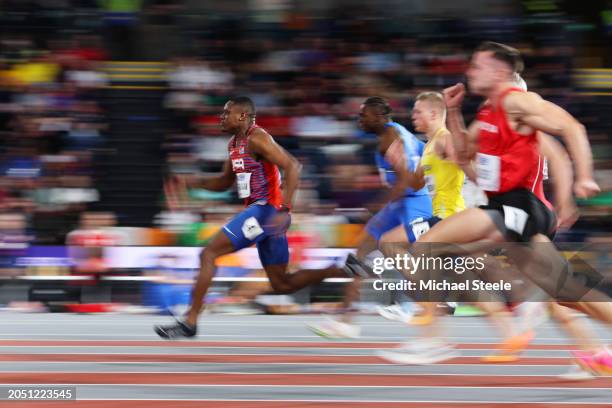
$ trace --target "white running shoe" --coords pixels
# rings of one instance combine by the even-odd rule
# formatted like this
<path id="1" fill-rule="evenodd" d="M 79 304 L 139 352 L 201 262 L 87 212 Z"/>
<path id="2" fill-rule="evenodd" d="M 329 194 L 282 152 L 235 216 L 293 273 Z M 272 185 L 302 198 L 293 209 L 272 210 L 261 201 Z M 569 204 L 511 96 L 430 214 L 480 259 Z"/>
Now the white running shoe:
<path id="1" fill-rule="evenodd" d="M 459 357 L 459 353 L 453 346 L 446 344 L 444 345 L 427 348 L 421 348 L 417 349 L 410 347 L 402 346 L 399 348 L 392 350 L 382 350 L 377 352 L 378 356 L 384 359 L 397 364 L 426 365 L 439 363 L 454 358 Z"/>
<path id="2" fill-rule="evenodd" d="M 574 364 L 568 372 L 556 376 L 561 379 L 573 381 L 582 380 L 589 380 L 595 378 L 595 375 L 576 364 Z"/>
<path id="3" fill-rule="evenodd" d="M 379 315 L 388 320 L 401 322 L 403 323 L 407 323 L 413 318 L 413 313 L 406 311 L 399 305 L 391 305 L 385 307 L 381 306 L 377 306 L 376 309 Z"/>
<path id="4" fill-rule="evenodd" d="M 439 338 L 417 338 L 409 342 L 400 343 L 395 350 L 407 351 L 413 353 L 419 354 L 420 353 L 426 353 L 436 349 L 439 349 L 445 347 L 449 347 L 448 344 Z"/>
<path id="5" fill-rule="evenodd" d="M 332 339 L 355 339 L 360 337 L 360 327 L 357 325 L 341 322 L 334 319 L 329 319 L 319 324 L 309 324 L 307 325 L 310 330 L 319 336 Z"/>

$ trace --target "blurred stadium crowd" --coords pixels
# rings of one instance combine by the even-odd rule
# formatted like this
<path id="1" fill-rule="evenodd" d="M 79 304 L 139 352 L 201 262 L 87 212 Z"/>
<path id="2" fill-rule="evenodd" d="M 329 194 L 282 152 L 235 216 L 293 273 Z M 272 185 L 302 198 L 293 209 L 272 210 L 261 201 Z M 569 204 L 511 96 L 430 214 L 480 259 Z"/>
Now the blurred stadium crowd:
<path id="1" fill-rule="evenodd" d="M 385 1 L 242 1 L 203 5 L 195 1 L 81 0 L 0 0 L 0 239 L 6 251 L 30 244 L 121 245 L 203 245 L 220 223 L 242 206 L 233 192 L 215 193 L 194 190 L 177 208 L 167 208 L 163 192 L 163 176 L 173 172 L 216 172 L 225 158 L 228 136 L 220 133 L 217 116 L 229 96 L 248 95 L 257 103 L 259 123 L 304 164 L 293 229 L 295 241 L 323 247 L 353 247 L 360 225 L 377 206 L 382 188 L 373 158 L 375 138 L 360 131 L 355 124 L 359 105 L 367 96 L 380 95 L 390 99 L 396 120 L 411 128 L 410 109 L 417 94 L 424 90 L 440 90 L 461 80 L 472 48 L 484 39 L 510 43 L 522 50 L 527 65 L 524 77 L 531 89 L 569 110 L 587 126 L 596 161 L 596 177 L 604 193 L 589 202 L 582 202 L 584 216 L 570 237 L 575 240 L 609 235 L 612 203 L 612 96 L 604 79 L 612 74 L 607 70 L 590 71 L 610 64 L 610 29 L 605 2 L 594 2 L 593 11 L 577 15 L 566 1 L 521 1 L 459 2 Z M 464 111 L 470 120 L 480 101 L 471 98 Z M 129 194 L 117 195 L 122 183 Z"/>

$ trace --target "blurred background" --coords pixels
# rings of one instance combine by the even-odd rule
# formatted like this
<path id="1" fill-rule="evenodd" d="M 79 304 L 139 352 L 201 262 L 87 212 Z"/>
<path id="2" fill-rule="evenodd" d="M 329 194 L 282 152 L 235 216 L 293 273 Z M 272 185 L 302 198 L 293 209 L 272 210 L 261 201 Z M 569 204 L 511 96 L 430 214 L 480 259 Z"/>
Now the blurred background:
<path id="1" fill-rule="evenodd" d="M 19 310 L 86 311 L 160 311 L 188 300 L 188 289 L 201 247 L 242 205 L 234 191 L 215 193 L 194 189 L 178 208 L 168 209 L 162 182 L 170 173 L 216 173 L 226 157 L 229 137 L 220 132 L 217 119 L 224 103 L 232 96 L 249 95 L 258 107 L 257 121 L 304 164 L 290 238 L 293 267 L 317 267 L 339 262 L 355 246 L 364 221 L 381 206 L 384 193 L 372 155 L 377 139 L 357 129 L 356 118 L 361 101 L 372 95 L 389 98 L 397 121 L 411 129 L 410 110 L 416 95 L 423 90 L 438 90 L 462 80 L 472 48 L 485 39 L 503 42 L 521 49 L 526 63 L 524 77 L 531 89 L 568 110 L 587 127 L 595 158 L 596 178 L 603 190 L 599 196 L 579 203 L 582 216 L 572 230 L 562 233 L 558 240 L 576 242 L 610 242 L 612 235 L 612 1 L 522 0 L 433 0 L 237 0 L 217 2 L 158 0 L 0 0 L 0 306 Z M 342 282 L 329 282 L 289 298 L 260 296 L 269 290 L 253 249 L 221 259 L 218 278 L 208 300 L 218 310 L 254 311 L 253 300 L 271 311 L 305 311 L 337 299 Z M 612 268 L 607 253 L 587 254 L 601 271 Z M 463 109 L 468 121 L 474 116 L 480 100 L 470 97 Z M 473 205 L 479 201 L 474 190 L 466 189 L 466 200 Z"/>

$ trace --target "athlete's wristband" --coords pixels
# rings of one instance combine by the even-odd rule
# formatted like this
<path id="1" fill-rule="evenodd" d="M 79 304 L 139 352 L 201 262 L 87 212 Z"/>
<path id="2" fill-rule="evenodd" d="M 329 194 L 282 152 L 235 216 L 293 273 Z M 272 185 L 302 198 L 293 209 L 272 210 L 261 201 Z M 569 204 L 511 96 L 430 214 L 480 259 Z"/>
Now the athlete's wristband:
<path id="1" fill-rule="evenodd" d="M 281 204 L 278 210 L 280 212 L 290 212 L 291 210 L 291 205 L 287 204 Z"/>

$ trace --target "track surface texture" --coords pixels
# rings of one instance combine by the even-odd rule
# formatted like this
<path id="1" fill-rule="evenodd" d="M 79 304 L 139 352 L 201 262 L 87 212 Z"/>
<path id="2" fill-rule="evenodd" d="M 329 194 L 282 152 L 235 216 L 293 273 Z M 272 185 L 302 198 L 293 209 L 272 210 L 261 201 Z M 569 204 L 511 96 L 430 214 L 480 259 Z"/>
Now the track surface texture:
<path id="1" fill-rule="evenodd" d="M 158 339 L 151 329 L 154 324 L 171 322 L 168 317 L 144 315 L 23 314 L 2 312 L 3 329 L 0 335 L 0 384 L 4 386 L 47 385 L 75 385 L 77 390 L 77 401 L 52 402 L 28 401 L 0 401 L 1 407 L 116 407 L 120 408 L 159 407 L 255 408 L 324 407 L 341 408 L 398 407 L 612 407 L 612 377 L 602 377 L 586 381 L 569 381 L 556 377 L 569 370 L 571 345 L 567 337 L 550 321 L 538 328 L 536 338 L 519 361 L 505 364 L 485 364 L 478 359 L 493 350 L 500 338 L 484 318 L 445 317 L 446 337 L 458 347 L 461 356 L 445 363 L 426 366 L 393 365 L 377 357 L 376 350 L 394 348 L 398 343 L 415 339 L 418 330 L 372 316 L 361 316 L 362 336 L 359 340 L 336 341 L 319 338 L 307 329 L 306 324 L 321 321 L 323 316 L 251 316 L 205 315 L 200 321 L 197 339 L 171 342 Z M 591 322 L 603 341 L 612 342 L 612 332 Z"/>

